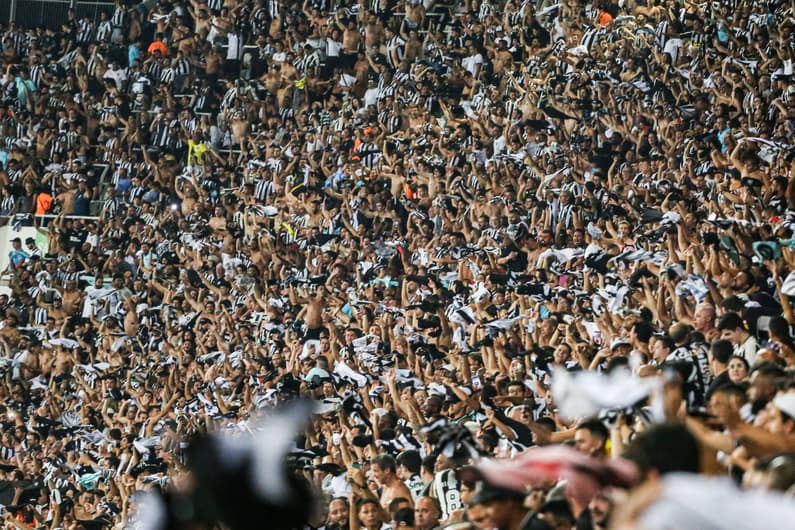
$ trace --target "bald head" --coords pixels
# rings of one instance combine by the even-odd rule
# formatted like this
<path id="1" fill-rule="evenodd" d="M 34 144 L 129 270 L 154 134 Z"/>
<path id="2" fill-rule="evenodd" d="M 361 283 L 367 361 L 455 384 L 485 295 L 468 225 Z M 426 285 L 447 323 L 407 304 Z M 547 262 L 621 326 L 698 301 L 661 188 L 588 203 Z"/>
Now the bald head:
<path id="1" fill-rule="evenodd" d="M 704 333 L 714 328 L 714 325 L 716 313 L 715 307 L 713 305 L 706 303 L 697 304 L 694 314 L 694 328 L 698 331 Z"/>
<path id="2" fill-rule="evenodd" d="M 434 498 L 427 496 L 423 496 L 418 499 L 415 508 L 415 525 L 418 530 L 429 530 L 437 526 L 441 517 L 441 510 L 438 501 Z"/>

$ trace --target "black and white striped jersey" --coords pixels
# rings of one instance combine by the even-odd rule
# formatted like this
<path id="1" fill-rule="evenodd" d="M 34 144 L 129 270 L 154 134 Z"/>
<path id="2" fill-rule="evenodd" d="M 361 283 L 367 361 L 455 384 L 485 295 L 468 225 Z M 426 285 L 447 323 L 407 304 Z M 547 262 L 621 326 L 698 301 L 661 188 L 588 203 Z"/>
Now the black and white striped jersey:
<path id="1" fill-rule="evenodd" d="M 90 20 L 86 18 L 79 19 L 77 30 L 77 36 L 76 41 L 82 43 L 87 43 L 93 40 L 94 34 L 94 28 L 93 24 Z"/>
<path id="2" fill-rule="evenodd" d="M 452 513 L 462 508 L 463 504 L 461 497 L 461 485 L 456 476 L 456 471 L 452 469 L 448 469 L 436 473 L 432 481 L 427 488 L 426 494 L 438 500 L 442 513 L 442 520 L 448 519 Z"/>

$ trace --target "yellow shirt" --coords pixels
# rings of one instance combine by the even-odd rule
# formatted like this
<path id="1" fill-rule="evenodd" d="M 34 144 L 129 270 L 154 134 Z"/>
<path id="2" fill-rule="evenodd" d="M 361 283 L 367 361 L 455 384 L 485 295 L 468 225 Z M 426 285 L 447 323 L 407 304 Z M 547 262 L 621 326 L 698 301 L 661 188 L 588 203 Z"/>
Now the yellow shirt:
<path id="1" fill-rule="evenodd" d="M 209 149 L 205 144 L 201 143 L 197 143 L 192 140 L 188 140 L 188 152 L 187 165 L 193 165 L 192 162 L 194 158 L 197 165 L 202 163 L 203 154 Z"/>

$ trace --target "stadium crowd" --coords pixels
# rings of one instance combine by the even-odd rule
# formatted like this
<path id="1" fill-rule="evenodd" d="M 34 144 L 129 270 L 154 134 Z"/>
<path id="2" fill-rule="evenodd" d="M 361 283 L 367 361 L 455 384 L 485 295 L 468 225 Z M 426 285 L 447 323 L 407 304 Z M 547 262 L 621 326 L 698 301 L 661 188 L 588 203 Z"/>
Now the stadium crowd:
<path id="1" fill-rule="evenodd" d="M 736 528 L 737 517 L 771 517 L 753 528 L 777 528 L 791 520 L 771 518 L 791 503 L 795 478 L 795 319 L 790 298 L 795 296 L 795 85 L 793 79 L 795 4 L 787 0 L 702 2 L 674 0 L 466 0 L 445 5 L 438 0 L 166 0 L 117 3 L 96 20 L 69 15 L 58 28 L 0 27 L 0 216 L 15 229 L 36 224 L 48 245 L 15 238 L 4 277 L 12 294 L 0 296 L 2 375 L 0 386 L 0 504 L 6 529 L 148 528 L 133 511 L 140 491 L 187 487 L 187 441 L 206 430 L 244 437 L 273 406 L 304 395 L 318 401 L 317 413 L 289 457 L 290 467 L 310 480 L 323 500 L 308 526 L 328 530 L 469 529 Z M 537 447 L 555 452 L 556 472 L 503 481 Z M 603 478 L 628 461 L 636 466 L 631 486 Z M 574 491 L 588 473 L 601 478 L 600 487 Z M 471 470 L 483 455 L 508 468 Z"/>

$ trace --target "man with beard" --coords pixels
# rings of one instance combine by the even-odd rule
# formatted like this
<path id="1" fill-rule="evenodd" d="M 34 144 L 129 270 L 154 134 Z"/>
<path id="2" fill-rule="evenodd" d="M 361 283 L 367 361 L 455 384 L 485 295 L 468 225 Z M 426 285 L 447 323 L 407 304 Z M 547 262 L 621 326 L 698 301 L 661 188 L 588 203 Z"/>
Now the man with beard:
<path id="1" fill-rule="evenodd" d="M 528 257 L 528 261 L 534 263 L 537 261 L 539 255 L 543 253 L 553 245 L 554 241 L 554 233 L 550 230 L 546 229 L 541 231 L 535 239 L 531 238 L 529 239 L 537 244 L 537 248 L 533 249 L 532 250 Z"/>
<path id="2" fill-rule="evenodd" d="M 343 498 L 335 498 L 329 503 L 326 527 L 329 530 L 343 530 L 347 529 L 349 522 L 349 507 L 347 499 Z"/>
<path id="3" fill-rule="evenodd" d="M 600 492 L 594 496 L 588 505 L 588 507 L 579 517 L 576 524 L 576 530 L 606 530 L 608 527 L 609 519 L 613 506 L 613 500 L 604 492 Z"/>

